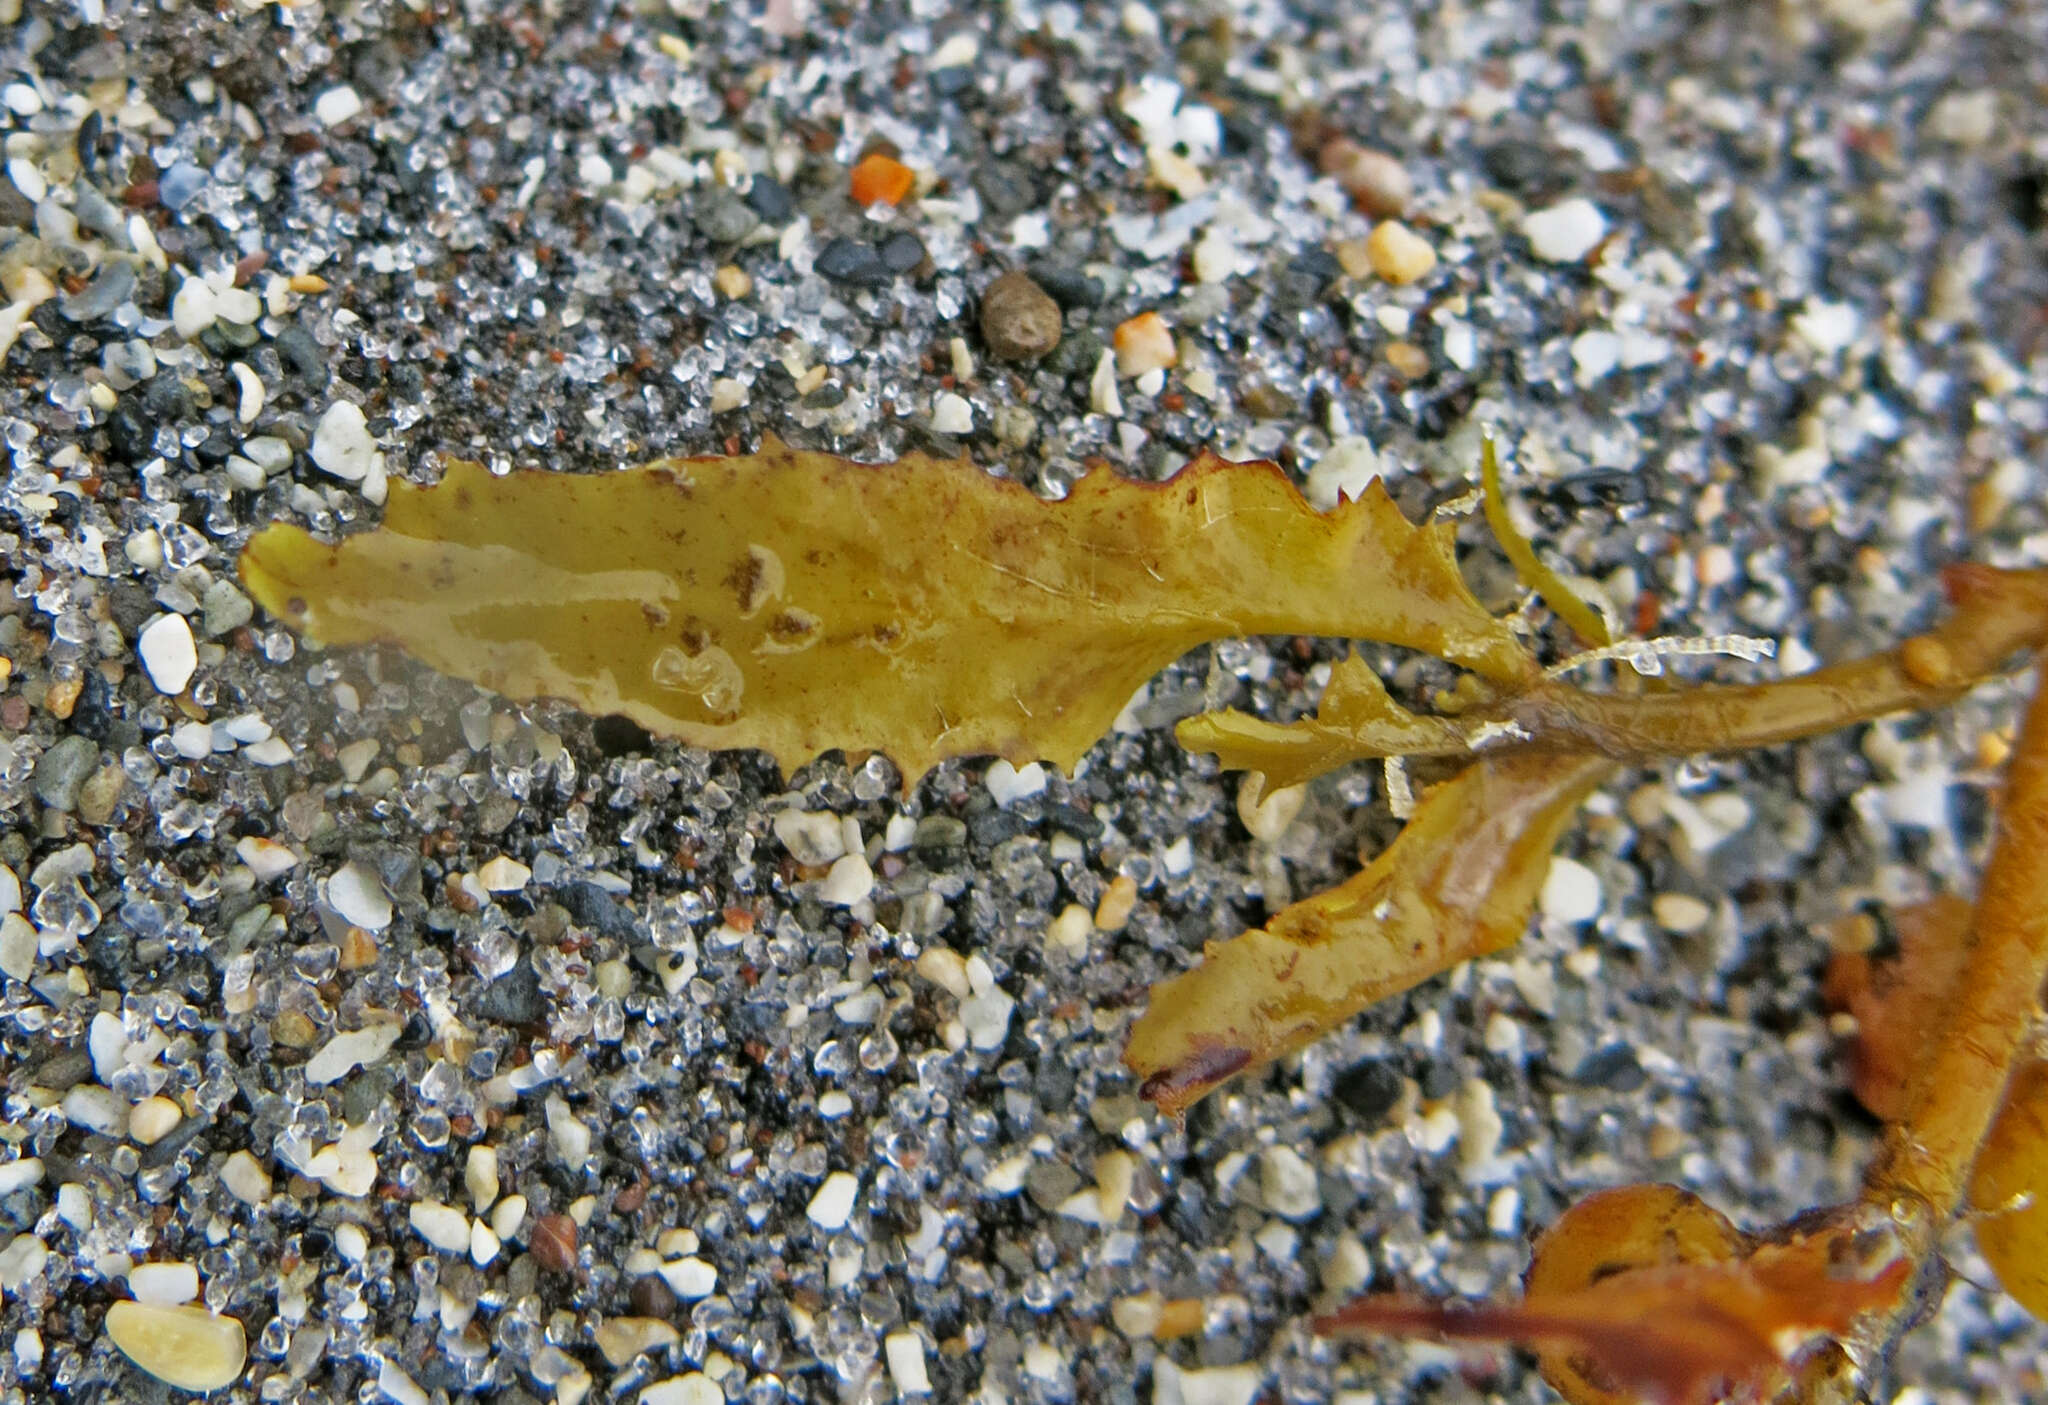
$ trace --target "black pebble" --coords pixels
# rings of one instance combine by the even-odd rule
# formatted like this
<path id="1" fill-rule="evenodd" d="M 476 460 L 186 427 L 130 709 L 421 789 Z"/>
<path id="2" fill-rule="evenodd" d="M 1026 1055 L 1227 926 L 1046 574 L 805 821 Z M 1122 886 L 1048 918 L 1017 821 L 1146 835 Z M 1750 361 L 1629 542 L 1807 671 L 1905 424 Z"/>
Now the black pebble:
<path id="1" fill-rule="evenodd" d="M 817 272 L 833 281 L 865 287 L 884 287 L 892 281 L 893 274 L 874 247 L 846 236 L 839 236 L 827 243 L 817 256 L 814 266 Z"/>
<path id="2" fill-rule="evenodd" d="M 764 176 L 756 176 L 744 197 L 746 203 L 767 223 L 779 224 L 787 221 L 794 212 L 794 201 L 789 189 L 777 180 Z"/>
<path id="3" fill-rule="evenodd" d="M 1480 153 L 1481 166 L 1490 181 L 1505 191 L 1524 196 L 1542 196 L 1560 192 L 1569 185 L 1570 173 L 1556 153 L 1539 143 L 1519 138 L 1506 138 L 1490 145 Z"/>
<path id="4" fill-rule="evenodd" d="M 1353 1066 L 1337 1075 L 1333 1082 L 1332 1094 L 1363 1122 L 1374 1123 L 1384 1119 L 1398 1103 L 1403 1093 L 1403 1080 L 1400 1072 L 1386 1061 L 1371 1060 Z"/>
<path id="5" fill-rule="evenodd" d="M 1088 308 L 1099 306 L 1104 298 L 1104 288 L 1099 280 L 1067 266 L 1047 263 L 1033 263 L 1028 270 L 1031 277 L 1063 308 L 1083 307 Z"/>
<path id="6" fill-rule="evenodd" d="M 483 988 L 470 1007 L 483 1019 L 495 1022 L 519 1025 L 535 1023 L 543 1016 L 546 1007 L 537 975 L 529 961 L 523 958 L 503 976 Z"/>
<path id="7" fill-rule="evenodd" d="M 917 236 L 907 231 L 898 231 L 887 238 L 880 247 L 878 255 L 882 263 L 895 273 L 907 273 L 918 267 L 926 258 L 926 249 Z"/>
<path id="8" fill-rule="evenodd" d="M 998 162 L 978 167 L 971 180 L 991 215 L 1000 218 L 1007 218 L 1035 208 L 1043 201 L 1036 181 L 1028 170 L 1008 162 Z"/>
<path id="9" fill-rule="evenodd" d="M 567 885 L 557 891 L 557 900 L 576 923 L 606 938 L 631 939 L 639 929 L 632 910 L 603 888 L 591 882 L 579 882 Z"/>
<path id="10" fill-rule="evenodd" d="M 216 426 L 193 450 L 200 463 L 210 466 L 219 466 L 239 447 L 238 440 L 223 427 Z"/>
<path id="11" fill-rule="evenodd" d="M 595 720 L 592 725 L 592 740 L 604 756 L 613 757 L 646 752 L 652 748 L 653 738 L 645 728 L 630 718 L 619 714 L 609 714 Z"/>
<path id="12" fill-rule="evenodd" d="M 1599 1087 L 1620 1093 L 1630 1093 L 1642 1088 L 1649 1079 L 1632 1047 L 1621 1042 L 1605 1046 L 1589 1055 L 1572 1075 L 1573 1081 L 1583 1085 Z"/>
<path id="13" fill-rule="evenodd" d="M 110 453 L 129 464 L 140 464 L 153 455 L 154 426 L 142 412 L 128 404 L 118 404 L 109 415 L 106 423 Z"/>
<path id="14" fill-rule="evenodd" d="M 1100 837 L 1104 830 L 1103 822 L 1080 807 L 1053 801 L 1045 806 L 1045 819 L 1054 829 L 1084 841 L 1092 841 Z"/>

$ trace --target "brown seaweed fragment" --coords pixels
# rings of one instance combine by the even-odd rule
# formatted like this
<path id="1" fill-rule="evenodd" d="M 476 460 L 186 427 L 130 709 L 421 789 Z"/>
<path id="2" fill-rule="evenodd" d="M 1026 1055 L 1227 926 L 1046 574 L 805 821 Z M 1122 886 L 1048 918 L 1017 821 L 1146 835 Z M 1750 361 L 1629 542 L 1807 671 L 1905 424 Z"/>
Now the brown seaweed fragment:
<path id="1" fill-rule="evenodd" d="M 1448 527 L 1411 525 L 1378 485 L 1328 513 L 1317 513 L 1275 466 L 1201 457 L 1161 484 L 1138 483 L 1098 468 L 1056 503 L 965 464 L 916 455 L 870 467 L 768 440 L 752 456 L 670 460 L 609 474 L 489 473 L 476 463 L 454 462 L 438 487 L 394 483 L 383 527 L 330 545 L 283 524 L 255 534 L 239 563 L 248 590 L 267 609 L 322 644 L 389 641 L 437 669 L 514 698 L 558 697 L 594 713 L 623 713 L 655 733 L 714 748 L 763 748 L 788 770 L 831 748 L 888 752 L 910 784 L 941 758 L 985 754 L 1073 766 L 1150 676 L 1191 648 L 1216 639 L 1275 632 L 1369 639 L 1426 650 L 1509 687 L 1529 681 L 1536 667 L 1505 625 L 1487 614 L 1459 577 Z"/>

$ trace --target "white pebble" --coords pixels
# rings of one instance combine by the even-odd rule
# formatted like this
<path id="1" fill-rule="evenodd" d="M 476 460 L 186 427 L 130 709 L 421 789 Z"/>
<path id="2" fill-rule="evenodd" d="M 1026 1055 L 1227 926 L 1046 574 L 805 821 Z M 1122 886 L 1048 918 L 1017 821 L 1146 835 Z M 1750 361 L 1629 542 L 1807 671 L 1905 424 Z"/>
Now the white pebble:
<path id="1" fill-rule="evenodd" d="M 517 892 L 523 889 L 532 876 L 531 869 L 507 856 L 500 855 L 484 863 L 478 871 L 478 879 L 486 890 L 494 893 Z"/>
<path id="2" fill-rule="evenodd" d="M 1112 416 L 1121 416 L 1123 407 L 1117 384 L 1117 371 L 1116 356 L 1114 350 L 1104 350 L 1090 380 L 1090 406 L 1093 411 Z"/>
<path id="3" fill-rule="evenodd" d="M 325 90 L 316 98 L 313 111 L 316 119 L 325 127 L 332 128 L 346 123 L 362 113 L 364 104 L 360 96 L 350 85 L 339 85 Z"/>
<path id="4" fill-rule="evenodd" d="M 332 1084 L 356 1069 L 373 1065 L 388 1053 L 402 1031 L 402 1026 L 395 1022 L 372 1024 L 366 1028 L 334 1035 L 306 1061 L 302 1071 L 307 1082 L 316 1086 Z"/>
<path id="5" fill-rule="evenodd" d="M 838 816 L 826 811 L 806 811 L 787 809 L 775 812 L 771 820 L 771 827 L 777 838 L 800 864 L 816 867 L 832 863 L 846 853 L 845 830 Z"/>
<path id="6" fill-rule="evenodd" d="M 961 1002 L 959 1017 L 973 1048 L 985 1051 L 999 1049 L 1005 1042 L 1015 1003 L 1014 999 L 999 988 L 992 987 Z M 969 962 L 970 978 L 973 963 Z"/>
<path id="7" fill-rule="evenodd" d="M 931 420 L 931 427 L 934 432 L 952 435 L 963 435 L 971 432 L 974 426 L 973 407 L 963 396 L 952 392 L 943 392 L 936 399 Z"/>
<path id="8" fill-rule="evenodd" d="M 330 405 L 317 424 L 310 451 L 315 465 L 332 476 L 351 482 L 363 482 L 372 468 L 376 450 L 363 411 L 352 402 L 341 400 Z"/>
<path id="9" fill-rule="evenodd" d="M 244 288 L 230 287 L 215 293 L 216 318 L 220 320 L 243 326 L 254 324 L 263 314 L 262 302 L 254 292 Z"/>
<path id="10" fill-rule="evenodd" d="M 858 1193 L 859 1181 L 853 1174 L 842 1171 L 829 1174 L 807 1206 L 807 1217 L 818 1227 L 830 1232 L 843 1228 L 850 1216 Z"/>
<path id="11" fill-rule="evenodd" d="M 1621 359 L 1621 339 L 1614 332 L 1603 329 L 1585 331 L 1573 339 L 1571 346 L 1576 384 L 1583 388 L 1591 387 L 1613 371 Z"/>
<path id="12" fill-rule="evenodd" d="M 0 972 L 18 981 L 26 982 L 33 974 L 36 960 L 40 953 L 40 935 L 32 924 L 18 913 L 9 913 L 0 918 Z"/>
<path id="13" fill-rule="evenodd" d="M 246 836 L 236 843 L 235 854 L 259 881 L 269 881 L 289 871 L 300 862 L 299 856 L 286 846 L 270 839 L 257 836 Z"/>
<path id="14" fill-rule="evenodd" d="M 41 1277 L 49 1258 L 47 1244 L 36 1234 L 25 1233 L 14 1236 L 0 1251 L 0 1292 L 20 1296 L 28 1285 Z"/>
<path id="15" fill-rule="evenodd" d="M 12 868 L 4 864 L 0 864 L 0 916 L 20 912 L 22 902 L 22 891 L 19 878 Z"/>
<path id="16" fill-rule="evenodd" d="M 922 1338 L 913 1331 L 901 1331 L 886 1335 L 883 1343 L 889 1374 L 901 1395 L 928 1394 L 931 1390 Z"/>
<path id="17" fill-rule="evenodd" d="M 494 1147 L 476 1144 L 469 1149 L 465 1164 L 465 1187 L 469 1192 L 473 1208 L 480 1214 L 487 1210 L 497 1199 L 501 1189 L 498 1153 Z"/>
<path id="18" fill-rule="evenodd" d="M 721 414 L 746 406 L 751 398 L 746 384 L 734 378 L 722 377 L 712 381 L 710 393 L 710 408 L 713 414 Z"/>
<path id="19" fill-rule="evenodd" d="M 688 1257 L 662 1264 L 658 1272 L 664 1281 L 680 1300 L 692 1301 L 708 1297 L 716 1291 L 718 1273 L 715 1266 L 698 1257 Z"/>
<path id="20" fill-rule="evenodd" d="M 1549 208 L 1528 213 L 1522 220 L 1522 232 L 1529 241 L 1533 252 L 1540 260 L 1556 263 L 1573 263 L 1583 260 L 1607 235 L 1607 221 L 1599 208 L 1585 198 L 1571 198 Z"/>
<path id="21" fill-rule="evenodd" d="M 129 1118 L 129 1137 L 139 1145 L 150 1146 L 161 1140 L 177 1127 L 183 1119 L 183 1109 L 174 1101 L 160 1094 L 142 1100 L 131 1110 Z"/>
<path id="22" fill-rule="evenodd" d="M 182 615 L 171 613 L 159 616 L 142 630 L 137 641 L 137 653 L 142 666 L 159 692 L 171 696 L 181 694 L 190 682 L 198 663 L 196 643 L 190 627 Z"/>
<path id="23" fill-rule="evenodd" d="M 1329 512 L 1342 500 L 1358 500 L 1369 484 L 1381 476 L 1382 468 L 1378 453 L 1372 442 L 1363 435 L 1347 435 L 1335 440 L 1310 471 L 1305 486 L 1305 497 L 1318 511 Z"/>
<path id="24" fill-rule="evenodd" d="M 1546 919 L 1573 924 L 1591 921 L 1599 915 L 1603 904 L 1602 886 L 1596 874 L 1586 865 L 1568 857 L 1560 855 L 1553 858 L 1539 897 L 1539 908 Z"/>
<path id="25" fill-rule="evenodd" d="M 414 1230 L 433 1247 L 450 1254 L 466 1254 L 470 1246 L 470 1221 L 459 1209 L 439 1202 L 423 1201 L 410 1206 L 409 1220 Z"/>
<path id="26" fill-rule="evenodd" d="M 820 886 L 818 894 L 820 900 L 829 905 L 838 906 L 850 906 L 865 899 L 873 889 L 874 875 L 864 856 L 858 853 L 845 855 L 834 862 Z"/>
<path id="27" fill-rule="evenodd" d="M 213 290 L 203 279 L 195 276 L 186 278 L 173 297 L 171 311 L 174 328 L 181 337 L 189 341 L 195 339 L 216 321 L 217 313 L 217 300 Z"/>
<path id="28" fill-rule="evenodd" d="M 230 1193 L 247 1205 L 260 1205 L 266 1203 L 273 1193 L 272 1177 L 254 1155 L 246 1150 L 239 1150 L 229 1156 L 221 1169 L 221 1181 Z"/>
<path id="29" fill-rule="evenodd" d="M 1047 779 L 1044 768 L 1039 762 L 1032 762 L 1019 769 L 1004 759 L 996 759 L 990 766 L 985 776 L 985 785 L 998 805 L 1006 806 L 1016 801 L 1040 794 L 1046 789 Z"/>
<path id="30" fill-rule="evenodd" d="M 265 403 L 266 391 L 260 376 L 246 362 L 236 361 L 231 364 L 233 373 L 237 381 L 239 394 L 236 416 L 238 423 L 246 426 L 253 423 L 260 413 Z M 252 466 L 261 474 L 261 469 L 251 461 Z"/>
<path id="31" fill-rule="evenodd" d="M 158 1262 L 140 1265 L 130 1270 L 125 1277 L 129 1290 L 135 1301 L 162 1306 L 174 1306 L 189 1302 L 198 1296 L 199 1280 L 196 1266 L 187 1262 Z"/>
<path id="32" fill-rule="evenodd" d="M 382 931 L 392 920 L 394 908 L 378 874 L 364 862 L 352 861 L 345 864 L 328 879 L 325 886 L 325 900 L 332 910 L 350 924 L 373 932 Z"/>
<path id="33" fill-rule="evenodd" d="M 0 1199 L 16 1192 L 39 1184 L 44 1176 L 44 1165 L 40 1158 L 26 1157 L 0 1164 Z"/>
<path id="34" fill-rule="evenodd" d="M 378 1388 L 394 1405 L 431 1405 L 432 1397 L 399 1364 L 387 1357 L 379 1357 Z"/>
<path id="35" fill-rule="evenodd" d="M 129 1041 L 123 1022 L 119 1016 L 107 1011 L 96 1012 L 88 1025 L 87 1046 L 96 1079 L 103 1084 L 109 1083 L 124 1066 Z"/>
<path id="36" fill-rule="evenodd" d="M 1852 305 L 1809 298 L 1792 318 L 1790 323 L 1793 333 L 1815 352 L 1823 356 L 1835 356 L 1849 349 L 1855 342 L 1861 330 L 1861 317 Z"/>
<path id="37" fill-rule="evenodd" d="M 593 1135 L 588 1124 L 577 1117 L 566 1100 L 558 1095 L 550 1095 L 545 1104 L 545 1113 L 553 1148 L 563 1164 L 573 1170 L 580 1170 L 588 1164 Z"/>
<path id="38" fill-rule="evenodd" d="M 523 1223 L 529 1205 L 525 1196 L 515 1193 L 505 1197 L 491 1210 L 490 1225 L 492 1230 L 501 1240 L 510 1241 L 517 1235 Z"/>
<path id="39" fill-rule="evenodd" d="M 1276 1145 L 1265 1152 L 1261 1160 L 1261 1191 L 1265 1208 L 1271 1213 L 1290 1220 L 1305 1220 L 1319 1214 L 1322 1205 L 1317 1174 L 1313 1166 L 1295 1150 Z"/>
<path id="40" fill-rule="evenodd" d="M 196 1306 L 164 1306 L 119 1300 L 110 1306 L 105 1317 L 105 1332 L 114 1345 L 145 1373 L 176 1388 L 193 1392 L 210 1392 L 227 1386 L 240 1375 L 246 1360 L 246 1333 L 239 1320 L 216 1315 Z"/>
<path id="41" fill-rule="evenodd" d="M 1201 1369 L 1181 1369 L 1163 1354 L 1154 1364 L 1154 1405 L 1251 1405 L 1265 1384 L 1262 1369 L 1251 1364 Z"/>
<path id="42" fill-rule="evenodd" d="M 670 1378 L 647 1386 L 638 1396 L 638 1405 L 724 1405 L 726 1398 L 723 1389 L 702 1372 L 691 1372 L 686 1375 Z"/>

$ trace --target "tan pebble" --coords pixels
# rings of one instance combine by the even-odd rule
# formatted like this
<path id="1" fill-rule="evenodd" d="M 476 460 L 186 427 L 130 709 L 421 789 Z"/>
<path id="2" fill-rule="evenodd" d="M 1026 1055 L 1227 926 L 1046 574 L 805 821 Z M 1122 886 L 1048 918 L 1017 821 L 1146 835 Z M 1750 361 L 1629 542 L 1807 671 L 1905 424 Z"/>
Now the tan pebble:
<path id="1" fill-rule="evenodd" d="M 795 378 L 795 389 L 799 395 L 807 395 L 824 384 L 829 374 L 828 368 L 821 364 L 810 368 L 801 375 Z"/>
<path id="2" fill-rule="evenodd" d="M 1339 240 L 1333 247 L 1333 252 L 1346 275 L 1353 278 L 1363 278 L 1373 272 L 1368 240 L 1362 238 Z"/>
<path id="3" fill-rule="evenodd" d="M 1124 321 L 1115 328 L 1114 339 L 1118 373 L 1125 378 L 1134 378 L 1152 370 L 1172 368 L 1178 361 L 1178 352 L 1171 330 L 1157 312 L 1147 311 Z"/>
<path id="4" fill-rule="evenodd" d="M 2000 732 L 1993 730 L 1980 733 L 1976 739 L 1975 748 L 1976 764 L 1983 769 L 1995 769 L 2003 765 L 2010 755 L 2012 749 L 2010 739 Z"/>
<path id="5" fill-rule="evenodd" d="M 1254 839 L 1264 843 L 1278 842 L 1300 811 L 1305 798 L 1305 789 L 1299 785 L 1276 789 L 1267 794 L 1265 776 L 1260 772 L 1246 772 L 1240 784 L 1236 800 L 1236 809 L 1241 822 Z"/>
<path id="6" fill-rule="evenodd" d="M 1907 677 L 1917 686 L 1934 689 L 1952 686 L 1956 680 L 1956 670 L 1953 658 L 1944 644 L 1933 636 L 1921 635 L 1907 639 L 1900 647 L 1900 664 Z"/>
<path id="7" fill-rule="evenodd" d="M 78 799 L 78 816 L 85 824 L 104 825 L 111 819 L 127 783 L 125 774 L 118 764 L 110 764 L 93 773 L 81 786 Z"/>
<path id="8" fill-rule="evenodd" d="M 997 278 L 982 293 L 980 323 L 983 339 L 993 358 L 1010 361 L 1035 361 L 1050 353 L 1060 342 L 1063 326 L 1062 313 L 1056 301 L 1027 274 L 1014 270 Z"/>
<path id="9" fill-rule="evenodd" d="M 348 927 L 341 941 L 339 968 L 343 970 L 359 970 L 368 968 L 376 962 L 378 955 L 378 946 L 374 935 L 362 928 Z"/>
<path id="10" fill-rule="evenodd" d="M 1436 267 L 1437 257 L 1432 244 L 1399 221 L 1388 220 L 1375 227 L 1368 239 L 1368 256 L 1373 270 L 1379 277 L 1397 285 L 1411 284 L 1427 276 Z"/>
<path id="11" fill-rule="evenodd" d="M 159 1306 L 121 1300 L 109 1307 L 105 1321 L 107 1337 L 143 1372 L 178 1389 L 201 1393 L 221 1389 L 238 1379 L 246 1360 L 246 1334 L 240 1321 L 191 1306 Z"/>
<path id="12" fill-rule="evenodd" d="M 1659 1122 L 1653 1124 L 1649 1132 L 1647 1148 L 1653 1159 L 1663 1160 L 1676 1156 L 1683 1150 L 1686 1140 L 1684 1133 L 1678 1128 L 1667 1123 Z"/>
<path id="13" fill-rule="evenodd" d="M 594 1336 L 599 1350 L 614 1368 L 623 1367 L 647 1351 L 664 1348 L 679 1341 L 679 1331 L 671 1323 L 648 1317 L 620 1317 L 607 1320 L 596 1329 Z"/>
<path id="14" fill-rule="evenodd" d="M 1715 544 L 1706 547 L 1697 554 L 1695 570 L 1699 587 L 1709 589 L 1728 583 L 1736 576 L 1736 561 L 1733 553 L 1726 545 Z"/>
<path id="15" fill-rule="evenodd" d="M 1161 1306 L 1159 1318 L 1153 1330 L 1154 1339 L 1163 1340 L 1198 1335 L 1204 1332 L 1206 1315 L 1204 1301 L 1199 1298 L 1183 1298 L 1164 1302 Z"/>
<path id="16" fill-rule="evenodd" d="M 1295 398 L 1271 383 L 1262 379 L 1254 379 L 1245 384 L 1240 392 L 1241 407 L 1255 419 L 1266 420 L 1286 419 L 1294 415 L 1298 406 Z"/>
<path id="17" fill-rule="evenodd" d="M 1135 1339 L 1152 1336 L 1159 1323 L 1163 1304 L 1162 1296 L 1155 1291 L 1117 1298 L 1111 1304 L 1112 1323 L 1128 1338 Z"/>
<path id="18" fill-rule="evenodd" d="M 939 944 L 922 950 L 914 967 L 920 976 L 947 991 L 959 999 L 967 999 L 971 993 L 971 987 L 967 976 L 965 959 L 954 949 Z"/>
<path id="19" fill-rule="evenodd" d="M 1413 196 L 1413 179 L 1400 161 L 1386 152 L 1364 146 L 1341 137 L 1325 143 L 1317 158 L 1322 172 L 1335 178 L 1360 209 L 1378 219 L 1403 214 Z"/>
<path id="20" fill-rule="evenodd" d="M 1867 953 L 1875 948 L 1882 934 L 1877 921 L 1866 913 L 1856 911 L 1829 925 L 1826 933 L 1832 950 L 1837 954 L 1852 955 Z"/>
<path id="21" fill-rule="evenodd" d="M 712 280 L 716 289 L 728 299 L 737 301 L 746 298 L 752 291 L 753 281 L 747 273 L 736 265 L 727 264 L 721 266 L 714 272 Z"/>
<path id="22" fill-rule="evenodd" d="M 296 1011 L 286 1011 L 271 1022 L 271 1033 L 273 1040 L 290 1048 L 306 1048 L 312 1046 L 318 1035 L 317 1029 L 306 1016 Z"/>
<path id="23" fill-rule="evenodd" d="M 289 286 L 293 292 L 309 295 L 315 295 L 327 291 L 330 285 L 325 279 L 315 274 L 303 273 L 292 276 L 289 280 Z"/>
<path id="24" fill-rule="evenodd" d="M 48 684 L 44 701 L 45 710 L 60 720 L 67 719 L 71 716 L 82 690 L 82 677 L 70 676 L 54 679 Z"/>
<path id="25" fill-rule="evenodd" d="M 1967 524 L 1973 533 L 1986 533 L 1997 523 L 2009 504 L 2005 494 L 1992 478 L 1984 477 L 1971 484 L 1966 495 Z"/>
<path id="26" fill-rule="evenodd" d="M 1405 380 L 1413 381 L 1422 379 L 1428 375 L 1431 369 L 1431 362 L 1427 352 L 1413 342 L 1397 339 L 1384 347 L 1384 356 L 1390 368 Z"/>
<path id="27" fill-rule="evenodd" d="M 1712 914 L 1710 905 L 1698 898 L 1688 894 L 1668 892 L 1655 895 L 1651 905 L 1652 915 L 1663 930 L 1678 935 L 1689 935 L 1704 929 Z"/>
<path id="28" fill-rule="evenodd" d="M 159 1095 L 145 1099 L 130 1110 L 129 1131 L 131 1139 L 143 1146 L 153 1145 L 174 1130 L 183 1119 L 183 1111 L 177 1103 L 166 1097 Z"/>
<path id="29" fill-rule="evenodd" d="M 1097 1158 L 1094 1167 L 1096 1188 L 1103 1220 L 1107 1224 L 1114 1225 L 1127 1206 L 1135 1181 L 1136 1160 L 1128 1151 L 1117 1150 L 1108 1152 Z"/>
<path id="30" fill-rule="evenodd" d="M 1137 895 L 1136 881 L 1128 874 L 1119 874 L 1108 886 L 1099 901 L 1094 917 L 1096 929 L 1106 932 L 1117 932 L 1124 929 L 1135 906 Z"/>

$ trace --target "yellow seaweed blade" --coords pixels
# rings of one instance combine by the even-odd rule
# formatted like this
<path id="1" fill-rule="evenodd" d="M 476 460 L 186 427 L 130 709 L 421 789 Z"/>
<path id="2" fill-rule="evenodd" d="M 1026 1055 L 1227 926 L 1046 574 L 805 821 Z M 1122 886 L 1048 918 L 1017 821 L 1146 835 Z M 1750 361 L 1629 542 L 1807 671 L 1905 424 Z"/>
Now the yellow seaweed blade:
<path id="1" fill-rule="evenodd" d="M 1279 725 L 1235 709 L 1195 715 L 1177 724 L 1176 737 L 1188 750 L 1215 754 L 1224 769 L 1260 771 L 1274 789 L 1303 784 L 1354 760 L 1400 756 L 1461 754 L 1469 750 L 1465 733 L 1453 720 L 1414 714 L 1393 701 L 1371 666 L 1353 653 L 1335 664 L 1315 716 Z"/>
<path id="2" fill-rule="evenodd" d="M 1548 869 L 1551 852 L 1585 797 L 1615 770 L 1615 763 L 1582 754 L 1522 754 L 1483 759 L 1429 794 L 1403 831 L 1367 868 L 1342 885 L 1283 909 L 1268 925 L 1207 946 L 1201 965 L 1153 987 L 1147 1012 L 1132 1026 L 1124 1061 L 1143 1081 L 1144 1093 L 1164 1111 L 1177 1114 L 1232 1077 L 1300 1049 L 1371 1005 L 1475 956 L 1498 949 L 1520 936 Z"/>
<path id="3" fill-rule="evenodd" d="M 2003 1286 L 2032 1316 L 2048 1322 L 2048 1061 L 2030 1056 L 2012 1070 L 2002 1106 L 1975 1162 L 1970 1188 L 1977 1245 Z"/>
<path id="4" fill-rule="evenodd" d="M 601 476 L 519 472 L 502 478 L 460 462 L 433 488 L 394 484 L 384 527 L 329 547 L 295 527 L 269 527 L 252 538 L 240 562 L 245 584 L 263 607 L 325 644 L 390 641 L 433 667 L 512 697 L 558 697 L 594 712 L 623 712 L 656 733 L 715 748 L 758 747 L 791 769 L 832 748 L 887 751 L 911 781 L 943 757 L 987 754 L 1073 766 L 1144 680 L 1196 644 L 1244 634 L 1297 633 L 1370 638 L 1422 648 L 1501 680 L 1527 679 L 1533 666 L 1510 632 L 1469 595 L 1441 530 L 1414 528 L 1380 490 L 1319 515 L 1275 467 L 1202 458 L 1160 485 L 1092 472 L 1059 504 L 961 463 L 916 456 L 876 468 L 770 441 L 750 457 L 665 461 Z"/>

